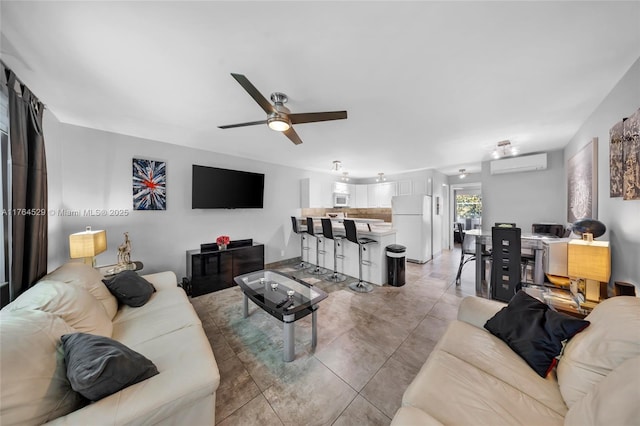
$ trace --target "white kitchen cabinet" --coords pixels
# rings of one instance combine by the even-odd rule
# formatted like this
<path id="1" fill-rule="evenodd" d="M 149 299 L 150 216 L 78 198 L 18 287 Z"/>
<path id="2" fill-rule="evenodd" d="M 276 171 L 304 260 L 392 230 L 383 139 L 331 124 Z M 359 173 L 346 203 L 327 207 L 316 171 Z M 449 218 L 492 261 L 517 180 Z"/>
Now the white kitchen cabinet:
<path id="1" fill-rule="evenodd" d="M 367 207 L 376 208 L 384 207 L 389 209 L 391 206 L 391 200 L 393 196 L 397 195 L 397 182 L 383 182 L 381 183 L 371 184 L 367 185 Z"/>
<path id="2" fill-rule="evenodd" d="M 397 195 L 397 182 L 385 182 L 377 184 L 376 201 L 378 205 L 377 207 L 391 208 L 392 206 L 391 201 L 393 196 Z"/>
<path id="3" fill-rule="evenodd" d="M 431 186 L 431 179 L 417 179 L 412 181 L 413 191 L 413 195 L 432 195 Z"/>
<path id="4" fill-rule="evenodd" d="M 368 198 L 367 189 L 368 185 L 364 184 L 357 184 L 353 186 L 355 186 L 355 190 L 352 194 L 352 199 L 351 206 L 357 208 L 368 208 Z M 354 197 L 355 194 L 355 199 Z"/>
<path id="5" fill-rule="evenodd" d="M 367 207 L 378 207 L 377 200 L 377 185 L 379 184 L 367 184 Z"/>
<path id="6" fill-rule="evenodd" d="M 349 186 L 350 185 L 345 182 L 333 182 L 333 193 L 345 194 L 349 193 Z"/>
<path id="7" fill-rule="evenodd" d="M 397 195 L 401 196 L 406 195 L 412 195 L 412 181 L 410 180 L 401 180 L 403 181 L 398 181 L 398 191 Z"/>
<path id="8" fill-rule="evenodd" d="M 333 187 L 332 182 L 327 182 L 304 177 L 301 181 L 300 194 L 301 208 L 322 208 L 333 207 Z"/>

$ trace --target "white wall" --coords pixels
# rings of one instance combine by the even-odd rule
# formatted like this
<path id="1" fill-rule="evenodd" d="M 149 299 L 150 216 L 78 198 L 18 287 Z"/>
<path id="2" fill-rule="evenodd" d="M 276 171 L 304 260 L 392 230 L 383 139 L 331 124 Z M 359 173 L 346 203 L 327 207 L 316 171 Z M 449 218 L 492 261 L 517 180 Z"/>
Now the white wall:
<path id="1" fill-rule="evenodd" d="M 145 274 L 172 269 L 180 278 L 186 274 L 186 250 L 199 248 L 200 244 L 214 242 L 218 235 L 228 235 L 233 239 L 251 238 L 265 244 L 265 263 L 299 256 L 299 239 L 291 230 L 290 216 L 300 214 L 300 178 L 324 176 L 312 172 L 154 141 L 59 123 L 54 117 L 48 116 L 45 129 L 50 183 L 50 209 L 64 209 L 81 211 L 80 216 L 51 217 L 49 271 L 68 260 L 68 234 L 84 230 L 86 226 L 107 230 L 108 250 L 96 257 L 99 265 L 116 263 L 118 245 L 124 241 L 123 232 L 128 231 L 132 242 L 132 259 L 143 261 Z M 192 164 L 235 169 L 265 174 L 264 209 L 211 210 L 191 210 L 191 182 Z M 132 211 L 132 158 L 143 158 L 167 162 L 167 211 Z M 92 217 L 81 214 L 86 209 L 124 209 L 130 211 L 127 217 Z"/>
<path id="2" fill-rule="evenodd" d="M 640 106 L 640 60 L 639 58 L 573 137 L 565 149 L 565 162 L 594 137 L 598 137 L 598 211 L 597 218 L 607 226 L 607 232 L 601 239 L 611 241 L 612 271 L 611 283 L 621 281 L 633 283 L 637 288 L 635 293 L 640 294 L 640 200 L 626 200 L 609 197 L 609 130 L 616 123 L 636 111 Z M 566 206 L 567 189 L 565 183 L 563 192 L 565 196 L 563 206 Z"/>
<path id="3" fill-rule="evenodd" d="M 45 144 L 47 167 L 48 205 L 49 211 L 56 212 L 63 207 L 62 192 L 62 142 L 64 138 L 61 125 L 48 109 L 45 109 L 43 120 L 43 125 Z M 61 264 L 68 260 L 68 234 L 65 234 L 63 227 L 63 218 L 56 214 L 49 214 L 48 221 L 48 269 L 51 270 Z M 61 249 L 61 247 L 66 247 L 66 251 Z"/>
<path id="4" fill-rule="evenodd" d="M 490 175 L 490 161 L 482 162 L 482 197 L 483 205 L 482 226 L 483 230 L 489 231 L 496 222 L 515 222 L 523 232 L 530 232 L 532 223 L 545 222 L 550 222 L 566 224 L 566 204 L 562 188 L 566 187 L 566 180 L 564 168 L 563 150 L 548 152 L 548 166 L 547 170 L 494 175 Z"/>
<path id="5" fill-rule="evenodd" d="M 459 174 L 448 176 L 448 181 L 451 186 L 456 186 L 465 185 L 471 183 L 480 183 L 482 178 L 482 173 L 468 173 L 465 178 L 460 178 Z"/>

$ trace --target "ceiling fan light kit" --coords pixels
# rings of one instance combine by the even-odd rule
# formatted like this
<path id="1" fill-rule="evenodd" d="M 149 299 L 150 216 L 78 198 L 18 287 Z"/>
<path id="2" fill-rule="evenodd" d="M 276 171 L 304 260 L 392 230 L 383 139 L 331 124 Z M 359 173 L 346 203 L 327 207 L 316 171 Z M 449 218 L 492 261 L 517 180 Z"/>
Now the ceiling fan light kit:
<path id="1" fill-rule="evenodd" d="M 291 125 L 298 124 L 344 119 L 347 119 L 347 111 L 317 112 L 292 114 L 288 108 L 284 106 L 288 99 L 284 93 L 279 92 L 275 92 L 271 94 L 270 98 L 273 103 L 273 106 L 244 75 L 231 73 L 232 77 L 239 83 L 264 111 L 267 115 L 267 119 L 258 121 L 248 122 L 229 125 L 218 126 L 219 128 L 224 129 L 249 126 L 263 124 L 267 124 L 270 129 L 284 133 L 294 144 L 301 144 L 302 141 Z"/>
<path id="2" fill-rule="evenodd" d="M 459 178 L 462 179 L 466 178 L 467 174 L 466 173 L 466 169 L 459 169 L 459 174 L 460 172 Z"/>
<path id="3" fill-rule="evenodd" d="M 289 130 L 291 126 L 290 123 L 286 117 L 283 117 L 276 113 L 271 115 L 267 120 L 267 124 L 271 130 L 283 132 Z"/>
<path id="4" fill-rule="evenodd" d="M 380 172 L 382 173 L 378 173 L 378 177 L 376 178 L 376 182 L 379 182 L 386 181 L 386 176 L 385 178 L 384 173 Z"/>

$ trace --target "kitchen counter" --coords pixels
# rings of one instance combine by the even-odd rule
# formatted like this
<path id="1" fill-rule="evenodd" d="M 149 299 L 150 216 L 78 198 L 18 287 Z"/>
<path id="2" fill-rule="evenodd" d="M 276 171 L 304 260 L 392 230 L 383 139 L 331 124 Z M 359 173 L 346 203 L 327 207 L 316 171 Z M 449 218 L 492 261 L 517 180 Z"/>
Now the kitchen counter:
<path id="1" fill-rule="evenodd" d="M 336 221 L 340 223 L 345 219 L 352 220 L 357 223 L 384 223 L 384 220 L 380 219 L 371 218 L 339 217 L 317 216 L 312 216 L 313 220 L 318 222 L 323 218 L 328 218 L 335 222 Z M 306 217 L 302 218 L 297 219 L 301 221 L 306 221 Z"/>
<path id="2" fill-rule="evenodd" d="M 392 221 L 392 208 L 302 208 L 299 214 L 300 217 L 327 217 L 330 215 L 337 215 L 337 217 L 344 217 L 345 215 L 350 219 L 362 218 L 373 219 L 379 219 L 388 222 Z"/>
<path id="3" fill-rule="evenodd" d="M 380 219 L 358 218 L 331 218 L 333 231 L 339 234 L 344 234 L 344 225 L 342 224 L 344 219 L 355 221 L 359 237 L 360 236 L 375 239 L 380 236 L 396 235 L 396 231 L 390 222 L 385 222 Z M 321 219 L 327 217 L 313 217 L 314 221 L 314 233 L 322 234 L 322 230 Z M 306 218 L 297 218 L 299 223 L 302 225 L 306 225 Z M 365 225 L 369 224 L 371 228 L 371 230 Z"/>

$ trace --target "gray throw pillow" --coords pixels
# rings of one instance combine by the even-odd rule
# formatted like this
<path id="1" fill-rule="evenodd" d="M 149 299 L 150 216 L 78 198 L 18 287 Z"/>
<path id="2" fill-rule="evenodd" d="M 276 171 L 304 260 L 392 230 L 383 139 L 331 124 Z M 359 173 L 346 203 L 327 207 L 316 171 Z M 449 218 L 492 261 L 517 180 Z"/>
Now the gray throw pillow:
<path id="1" fill-rule="evenodd" d="M 140 307 L 147 303 L 151 296 L 156 290 L 152 284 L 140 276 L 134 271 L 127 270 L 117 274 L 112 278 L 102 280 L 105 284 L 110 292 L 117 298 L 119 302 L 132 307 Z"/>
<path id="2" fill-rule="evenodd" d="M 96 401 L 120 390 L 158 374 L 156 366 L 147 358 L 113 339 L 101 336 L 83 333 L 63 334 L 61 338 L 66 366 L 67 377 L 71 385 L 72 389 L 91 401 Z"/>

